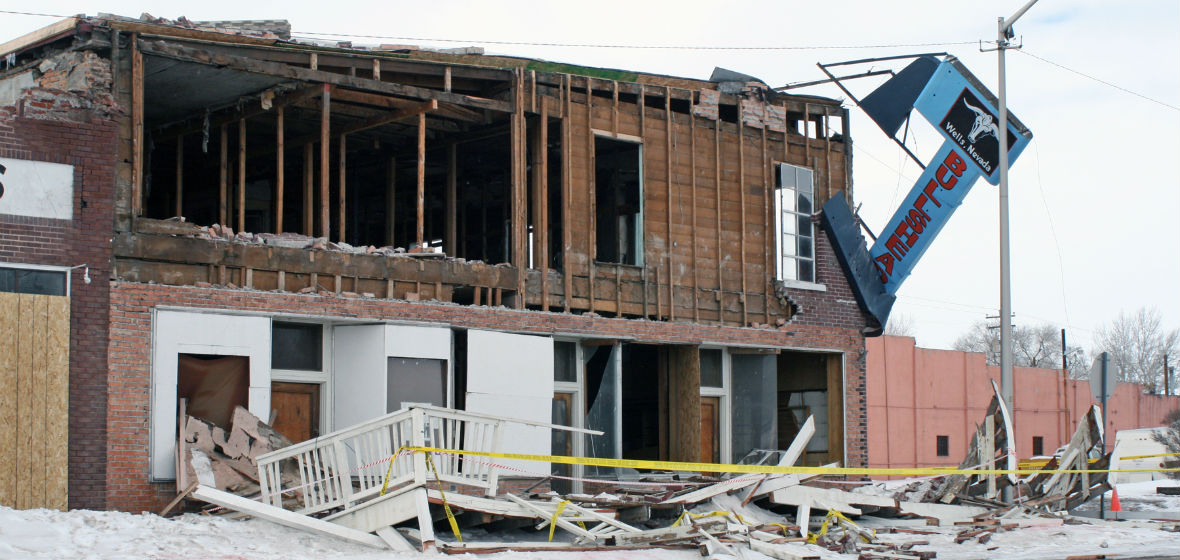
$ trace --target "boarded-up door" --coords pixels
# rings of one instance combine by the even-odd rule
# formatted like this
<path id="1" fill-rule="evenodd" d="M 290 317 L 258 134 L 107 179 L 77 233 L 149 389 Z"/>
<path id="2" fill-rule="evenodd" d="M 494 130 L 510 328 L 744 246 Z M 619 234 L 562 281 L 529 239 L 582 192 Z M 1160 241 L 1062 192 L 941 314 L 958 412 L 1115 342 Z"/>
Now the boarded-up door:
<path id="1" fill-rule="evenodd" d="M 0 427 L 0 504 L 19 509 L 48 508 L 65 510 L 67 506 L 68 452 L 68 399 L 70 308 L 69 297 L 10 293 L 0 293 Z"/>

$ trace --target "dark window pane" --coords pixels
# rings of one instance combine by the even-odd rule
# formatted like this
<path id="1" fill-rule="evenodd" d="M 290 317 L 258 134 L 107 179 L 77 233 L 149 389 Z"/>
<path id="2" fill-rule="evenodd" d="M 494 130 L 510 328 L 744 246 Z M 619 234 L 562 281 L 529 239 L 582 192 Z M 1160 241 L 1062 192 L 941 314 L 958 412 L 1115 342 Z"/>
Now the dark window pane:
<path id="1" fill-rule="evenodd" d="M 949 456 L 949 437 L 944 435 L 938 435 L 936 438 L 936 455 L 942 457 Z"/>
<path id="2" fill-rule="evenodd" d="M 811 282 L 815 282 L 814 262 L 810 260 L 798 259 L 799 269 L 799 274 L 798 279 L 804 281 Z"/>
<path id="3" fill-rule="evenodd" d="M 279 369 L 322 371 L 322 344 L 323 326 L 318 324 L 288 323 L 274 322 L 272 333 L 272 368 Z"/>
<path id="4" fill-rule="evenodd" d="M 812 238 L 800 237 L 798 240 L 798 256 L 809 258 L 813 257 L 812 244 Z"/>
<path id="5" fill-rule="evenodd" d="M 52 271 L 8 268 L 0 269 L 0 292 L 9 292 L 40 295 L 64 296 L 66 292 L 66 273 L 62 271 Z"/>
<path id="6" fill-rule="evenodd" d="M 718 349 L 702 349 L 700 352 L 700 385 L 703 387 L 710 387 L 719 388 L 723 387 L 722 362 L 722 351 Z"/>
<path id="7" fill-rule="evenodd" d="M 798 231 L 798 235 L 802 236 L 811 237 L 812 235 L 812 226 L 810 216 L 798 216 L 797 219 Z"/>
<path id="8" fill-rule="evenodd" d="M 1043 436 L 1033 436 L 1033 446 L 1032 455 L 1043 455 Z"/>
<path id="9" fill-rule="evenodd" d="M 559 342 L 554 342 L 554 377 L 555 381 L 566 382 L 576 382 L 576 348 L 574 343 L 570 342 Z"/>
<path id="10" fill-rule="evenodd" d="M 798 212 L 805 214 L 810 214 L 812 211 L 812 202 L 810 194 L 806 194 L 800 191 L 798 198 Z"/>

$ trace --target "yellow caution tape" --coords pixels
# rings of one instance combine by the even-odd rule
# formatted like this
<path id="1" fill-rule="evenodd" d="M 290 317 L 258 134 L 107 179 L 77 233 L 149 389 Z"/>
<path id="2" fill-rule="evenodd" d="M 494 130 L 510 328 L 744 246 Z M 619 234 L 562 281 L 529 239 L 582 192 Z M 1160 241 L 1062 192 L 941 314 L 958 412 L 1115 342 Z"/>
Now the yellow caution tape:
<path id="1" fill-rule="evenodd" d="M 859 527 L 845 515 L 833 509 L 829 511 L 825 517 L 820 529 L 817 533 L 809 533 L 807 537 L 807 542 L 811 544 L 816 544 L 819 538 L 826 535 L 833 519 L 835 519 L 837 523 L 844 522 L 855 527 Z M 866 542 L 871 542 L 870 538 L 860 534 L 859 536 Z M 870 530 L 874 539 L 876 535 L 875 530 Z M 805 520 L 800 521 L 805 523 Z"/>
<path id="2" fill-rule="evenodd" d="M 732 515 L 740 522 L 747 525 L 751 525 L 738 514 L 733 512 L 719 510 L 707 513 L 697 514 L 691 513 L 686 510 L 682 513 L 672 525 L 673 527 L 681 525 L 682 521 L 687 517 L 694 519 L 698 519 L 721 516 L 728 516 Z"/>
<path id="3" fill-rule="evenodd" d="M 389 466 L 385 475 L 381 489 L 378 496 L 383 496 L 386 494 L 391 476 L 393 467 L 396 459 L 403 451 L 409 448 L 406 446 L 402 446 L 389 458 Z"/>
<path id="4" fill-rule="evenodd" d="M 485 457 L 504 459 L 606 467 L 658 470 L 764 474 L 797 474 L 875 476 L 939 476 L 959 474 L 964 475 L 1006 475 L 1010 474 L 1025 475 L 1048 473 L 1074 474 L 1089 473 L 1180 472 L 1180 468 L 1108 469 L 1062 469 L 1052 470 L 1030 469 L 962 469 L 954 467 L 900 468 L 839 467 L 817 467 L 706 463 L 640 460 L 492 452 L 423 447 L 406 447 L 408 451 Z"/>
<path id="5" fill-rule="evenodd" d="M 548 538 L 548 542 L 552 542 L 554 535 L 557 520 L 565 508 L 570 502 L 569 500 L 563 500 L 558 504 L 550 521 L 550 529 Z"/>
<path id="6" fill-rule="evenodd" d="M 1120 460 L 1131 460 L 1147 458 L 1165 457 L 1174 456 L 1180 456 L 1180 452 L 1173 452 L 1169 453 L 1164 453 L 1143 455 L 1131 456 L 1120 457 Z"/>
<path id="7" fill-rule="evenodd" d="M 1176 452 L 1172 453 L 1165 453 L 1141 455 L 1119 457 L 1120 460 L 1133 460 L 1149 458 L 1176 456 L 1180 456 L 1180 452 Z M 1039 468 L 1049 463 L 1049 460 L 1039 460 L 1037 461 L 1026 461 L 1018 463 L 1018 468 L 1022 469 L 1031 468 Z M 1096 463 L 1099 459 L 1095 458 L 1093 459 L 1089 459 L 1089 463 Z"/>
<path id="8" fill-rule="evenodd" d="M 425 455 L 427 465 L 428 465 L 434 474 L 445 513 L 452 531 L 458 542 L 462 543 L 463 541 L 456 519 L 451 510 L 445 496 L 442 485 L 442 481 L 436 469 L 429 453 Z"/>

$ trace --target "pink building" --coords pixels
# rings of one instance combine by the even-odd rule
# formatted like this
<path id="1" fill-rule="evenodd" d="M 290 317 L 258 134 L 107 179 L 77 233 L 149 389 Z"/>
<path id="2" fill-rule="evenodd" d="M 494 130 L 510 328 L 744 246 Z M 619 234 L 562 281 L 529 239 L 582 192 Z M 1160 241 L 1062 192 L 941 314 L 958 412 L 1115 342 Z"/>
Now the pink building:
<path id="1" fill-rule="evenodd" d="M 982 418 L 993 394 L 989 380 L 1001 381 L 999 366 L 986 366 L 984 354 L 919 348 L 911 337 L 882 336 L 866 339 L 868 454 L 870 467 L 917 467 L 953 465 L 961 461 L 976 425 Z M 1088 380 L 1066 380 L 1059 369 L 1049 369 L 1016 367 L 1014 371 L 1015 426 L 1018 456 L 1022 459 L 1039 454 L 1051 454 L 1068 440 L 1087 407 L 1095 404 Z M 1109 405 L 1108 431 L 1159 426 L 1168 412 L 1180 408 L 1180 397 L 1143 394 L 1136 385 L 1119 383 Z"/>

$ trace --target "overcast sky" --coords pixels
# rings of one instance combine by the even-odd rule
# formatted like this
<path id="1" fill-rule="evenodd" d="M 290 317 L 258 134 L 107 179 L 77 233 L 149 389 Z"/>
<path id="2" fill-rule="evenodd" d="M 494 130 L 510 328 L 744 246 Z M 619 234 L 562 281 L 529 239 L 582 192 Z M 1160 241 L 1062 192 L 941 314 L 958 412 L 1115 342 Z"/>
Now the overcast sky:
<path id="1" fill-rule="evenodd" d="M 1173 0 L 1041 0 L 1014 27 L 1024 52 L 1008 52 L 1008 107 L 1034 132 L 1034 139 L 1011 170 L 1013 310 L 1017 324 L 1051 323 L 1067 328 L 1070 341 L 1088 346 L 1095 331 L 1120 313 L 1145 306 L 1158 308 L 1169 330 L 1180 326 L 1180 102 L 1180 3 Z M 35 3 L 2 2 L 0 9 L 55 14 L 108 13 L 194 19 L 289 19 L 296 35 L 348 34 L 382 36 L 387 38 L 351 37 L 355 43 L 404 43 L 438 47 L 479 46 L 496 53 L 705 79 L 716 65 L 755 76 L 774 86 L 823 78 L 815 63 L 944 50 L 958 57 L 993 91 L 997 90 L 996 52 L 980 52 L 979 40 L 995 40 L 997 17 L 1012 15 L 1023 0 L 1002 1 L 656 2 L 599 0 L 594 2 L 326 2 L 82 2 L 45 0 Z M 998 189 L 980 180 L 899 292 L 893 316 L 908 319 L 921 346 L 947 348 L 974 322 L 999 313 Z M 870 228 L 879 232 L 921 171 L 864 114 L 853 108 L 855 197 Z M 54 22 L 53 18 L 0 13 L 0 42 Z M 942 141 L 932 128 L 919 130 L 910 146 L 927 159 Z M 851 83 L 854 93 L 861 97 L 882 81 L 874 77 Z M 843 99 L 843 93 L 829 84 L 799 91 Z M 582 47 L 498 44 L 494 41 L 599 45 Z M 775 49 L 693 49 L 687 47 L 790 47 Z M 636 45 L 683 47 L 672 49 L 621 48 Z"/>

